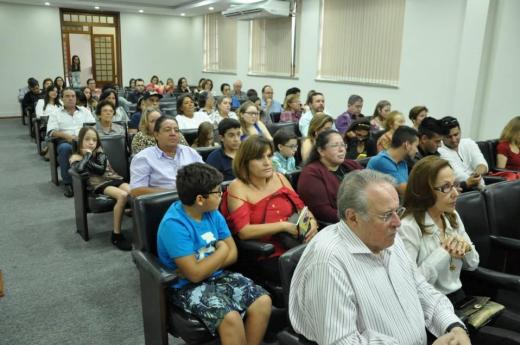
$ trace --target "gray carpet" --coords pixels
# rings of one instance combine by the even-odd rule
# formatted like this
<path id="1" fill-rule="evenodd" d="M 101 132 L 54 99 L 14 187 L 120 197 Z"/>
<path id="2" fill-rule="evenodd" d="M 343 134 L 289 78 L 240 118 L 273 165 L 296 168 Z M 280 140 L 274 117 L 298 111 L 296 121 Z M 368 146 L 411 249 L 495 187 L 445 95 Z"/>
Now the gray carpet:
<path id="1" fill-rule="evenodd" d="M 91 239 L 85 243 L 75 231 L 73 199 L 63 197 L 61 187 L 57 187 L 50 182 L 49 164 L 36 154 L 36 145 L 29 139 L 27 127 L 22 125 L 20 119 L 0 119 L 0 268 L 3 272 L 6 294 L 0 301 L 0 345 L 61 344 L 144 344 L 138 273 L 128 252 L 122 252 L 114 248 L 110 242 L 110 233 L 112 229 L 112 213 L 89 215 Z M 123 232 L 131 237 L 132 222 L 130 218 L 124 218 Z M 171 338 L 169 344 L 183 344 L 179 340 Z"/>

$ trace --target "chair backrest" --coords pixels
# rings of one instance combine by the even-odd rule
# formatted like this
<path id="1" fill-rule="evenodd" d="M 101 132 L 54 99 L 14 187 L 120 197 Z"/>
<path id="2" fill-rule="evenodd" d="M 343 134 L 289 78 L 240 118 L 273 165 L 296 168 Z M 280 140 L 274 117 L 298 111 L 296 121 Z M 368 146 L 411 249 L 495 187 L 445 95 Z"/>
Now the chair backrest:
<path id="1" fill-rule="evenodd" d="M 202 158 L 205 163 L 206 161 L 206 160 L 211 153 L 212 152 L 220 148 L 218 147 L 212 146 L 214 147 L 204 147 L 196 148 L 196 150 Z"/>
<path id="2" fill-rule="evenodd" d="M 281 112 L 272 112 L 269 114 L 271 118 L 271 120 L 273 123 L 278 123 L 280 120 Z"/>
<path id="3" fill-rule="evenodd" d="M 166 192 L 164 193 L 143 195 L 133 199 L 133 223 L 134 227 L 133 232 L 134 243 L 135 249 L 150 253 L 157 257 L 157 236 L 158 228 L 167 210 L 178 197 L 176 192 Z"/>
<path id="4" fill-rule="evenodd" d="M 496 162 L 496 155 L 494 159 L 493 157 L 491 143 L 488 141 L 478 141 L 477 144 L 487 163 L 490 170 L 494 168 L 495 168 Z"/>
<path id="5" fill-rule="evenodd" d="M 376 144 L 378 140 L 384 133 L 386 133 L 387 130 L 383 129 L 373 133 L 372 136 L 373 139 Z"/>
<path id="6" fill-rule="evenodd" d="M 491 233 L 494 235 L 502 236 L 520 239 L 520 232 L 519 228 L 520 220 L 520 216 L 515 216 L 520 209 L 520 180 L 514 180 L 516 181 L 500 182 L 487 186 L 483 193 L 485 197 L 491 229 Z"/>
<path id="7" fill-rule="evenodd" d="M 100 138 L 103 150 L 106 154 L 112 168 L 127 181 L 129 181 L 129 165 L 127 145 L 127 141 L 125 136 L 121 135 L 111 135 L 109 136 L 103 136 Z"/>
<path id="8" fill-rule="evenodd" d="M 363 158 L 356 161 L 361 164 L 364 167 L 362 168 L 366 168 L 370 159 L 370 157 L 365 157 L 367 158 Z"/>
<path id="9" fill-rule="evenodd" d="M 293 122 L 281 122 L 276 123 L 272 123 L 267 125 L 267 129 L 273 137 L 274 135 L 278 130 L 283 129 L 290 131 L 291 131 L 296 134 L 297 123 Z"/>
<path id="10" fill-rule="evenodd" d="M 297 186 L 299 177 L 301 173 L 301 169 L 299 169 L 294 171 L 286 173 L 285 175 L 291 184 L 294 190 L 297 190 Z"/>
<path id="11" fill-rule="evenodd" d="M 197 129 L 183 129 L 185 130 L 181 130 L 181 132 L 184 136 L 189 145 L 191 146 L 197 137 L 198 131 Z"/>
<path id="12" fill-rule="evenodd" d="M 486 201 L 484 195 L 479 191 L 474 191 L 470 192 L 464 193 L 457 198 L 456 208 L 461 218 L 467 233 L 474 244 L 478 253 L 479 253 L 481 266 L 485 267 L 489 265 L 490 255 L 490 241 L 489 236 L 491 232 L 490 229 L 490 222 L 488 217 Z"/>
<path id="13" fill-rule="evenodd" d="M 306 247 L 306 244 L 302 244 L 287 251 L 279 257 L 279 265 L 280 271 L 281 281 L 284 297 L 284 303 L 287 307 L 289 303 L 289 297 L 291 280 L 297 265 Z"/>
<path id="14" fill-rule="evenodd" d="M 499 142 L 499 139 L 491 139 L 493 140 L 488 140 L 490 152 L 491 154 L 489 162 L 488 160 L 489 168 L 491 170 L 492 170 L 496 168 L 496 164 L 497 152 L 496 148 Z"/>

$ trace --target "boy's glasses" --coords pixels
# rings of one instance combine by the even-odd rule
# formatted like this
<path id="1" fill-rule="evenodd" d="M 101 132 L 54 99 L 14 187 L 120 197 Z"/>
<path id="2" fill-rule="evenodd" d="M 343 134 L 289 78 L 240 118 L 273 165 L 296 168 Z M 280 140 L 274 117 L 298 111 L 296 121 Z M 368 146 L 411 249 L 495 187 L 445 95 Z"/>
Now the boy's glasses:
<path id="1" fill-rule="evenodd" d="M 284 145 L 286 144 L 282 145 L 293 150 L 297 150 L 298 149 L 298 145 Z"/>
<path id="2" fill-rule="evenodd" d="M 213 191 L 209 192 L 205 195 L 204 196 L 205 198 L 209 197 L 210 194 L 217 194 L 217 195 L 219 198 L 222 197 L 223 191 L 221 190 L 217 190 L 219 191 Z"/>

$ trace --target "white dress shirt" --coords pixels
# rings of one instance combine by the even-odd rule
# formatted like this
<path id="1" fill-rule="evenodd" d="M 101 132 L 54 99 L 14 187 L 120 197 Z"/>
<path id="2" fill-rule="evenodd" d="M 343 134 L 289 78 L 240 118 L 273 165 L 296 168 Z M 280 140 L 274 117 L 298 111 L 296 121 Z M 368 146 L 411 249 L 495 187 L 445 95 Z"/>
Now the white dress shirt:
<path id="1" fill-rule="evenodd" d="M 179 129 L 183 130 L 186 129 L 198 129 L 199 125 L 203 122 L 211 122 L 209 117 L 206 113 L 202 112 L 195 112 L 192 118 L 190 118 L 181 114 L 177 115 L 176 119 L 178 123 Z"/>
<path id="2" fill-rule="evenodd" d="M 39 118 L 43 116 L 50 116 L 50 114 L 58 110 L 62 107 L 60 99 L 60 106 L 48 103 L 44 110 L 44 99 L 39 99 L 37 103 L 36 102 L 35 113 L 37 118 Z"/>
<path id="3" fill-rule="evenodd" d="M 94 117 L 89 110 L 84 107 L 80 107 L 76 106 L 76 109 L 72 115 L 67 112 L 63 107 L 58 110 L 50 115 L 47 125 L 47 131 L 49 135 L 55 130 L 67 133 L 68 134 L 77 136 L 84 123 L 95 123 L 96 121 Z"/>
<path id="4" fill-rule="evenodd" d="M 471 138 L 462 138 L 456 151 L 444 145 L 441 146 L 438 150 L 440 157 L 448 161 L 455 173 L 456 181 L 461 182 L 466 181 L 474 171 L 478 165 L 484 165 L 488 168 L 488 165 L 477 144 Z M 482 178 L 481 180 L 481 186 L 485 186 Z"/>
<path id="5" fill-rule="evenodd" d="M 459 290 L 462 286 L 460 279 L 460 274 L 462 269 L 469 270 L 474 270 L 478 267 L 479 261 L 479 256 L 475 248 L 466 232 L 460 216 L 456 213 L 458 228 L 453 228 L 445 216 L 444 219 L 446 226 L 445 233 L 447 236 L 458 235 L 462 236 L 472 246 L 472 250 L 466 254 L 462 260 L 454 258 L 450 260 L 451 257 L 445 249 L 441 247 L 441 231 L 426 211 L 425 215 L 424 224 L 429 234 L 423 235 L 413 215 L 409 215 L 402 220 L 399 232 L 411 259 L 416 262 L 419 270 L 424 276 L 429 283 L 442 293 L 446 295 Z M 452 264 L 455 270 L 449 269 Z"/>
<path id="6" fill-rule="evenodd" d="M 307 246 L 295 271 L 291 284 L 289 302 L 289 314 L 292 325 L 296 332 L 321 345 L 384 344 L 417 345 L 427 343 L 425 327 L 436 336 L 444 334 L 448 326 L 457 322 L 462 323 L 455 315 L 450 301 L 426 281 L 409 258 L 403 243 L 397 233 L 393 245 L 377 254 L 372 253 L 369 249 L 348 227 L 344 221 L 323 228 Z"/>

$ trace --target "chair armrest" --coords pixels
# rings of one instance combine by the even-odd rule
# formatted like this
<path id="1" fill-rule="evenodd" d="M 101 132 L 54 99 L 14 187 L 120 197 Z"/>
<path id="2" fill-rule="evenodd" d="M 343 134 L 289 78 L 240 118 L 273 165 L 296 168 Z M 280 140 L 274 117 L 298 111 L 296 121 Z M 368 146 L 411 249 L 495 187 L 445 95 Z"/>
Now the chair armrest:
<path id="1" fill-rule="evenodd" d="M 520 252 L 520 240 L 507 237 L 491 235 L 490 238 L 493 245 L 497 245 L 505 249 L 511 250 L 518 251 Z"/>
<path id="2" fill-rule="evenodd" d="M 235 237 L 235 241 L 239 252 L 247 252 L 247 255 L 262 256 L 267 256 L 273 254 L 275 249 L 271 243 L 266 243 L 254 240 L 241 240 Z"/>
<path id="3" fill-rule="evenodd" d="M 164 267 L 160 264 L 157 258 L 150 254 L 137 250 L 132 251 L 132 256 L 137 267 L 142 273 L 145 273 L 150 276 L 153 280 L 159 284 L 164 285 L 169 285 L 174 282 L 179 278 L 174 271 Z"/>
<path id="4" fill-rule="evenodd" d="M 491 184 L 501 182 L 507 180 L 503 177 L 497 176 L 489 176 L 485 175 L 487 176 L 483 176 L 484 182 L 487 184 Z"/>
<path id="5" fill-rule="evenodd" d="M 499 288 L 516 291 L 520 291 L 520 276 L 515 275 L 496 271 L 481 267 L 479 267 L 474 271 L 463 271 L 463 274 L 468 276 L 476 280 L 489 283 L 493 285 L 494 287 Z"/>
<path id="6" fill-rule="evenodd" d="M 69 170 L 69 174 L 72 176 L 73 180 L 74 178 L 79 179 L 83 182 L 88 180 L 88 172 L 85 172 L 87 171 L 81 173 L 75 168 L 70 168 Z"/>
<path id="7" fill-rule="evenodd" d="M 501 168 L 496 168 L 496 167 L 492 169 L 492 171 L 501 172 L 513 172 L 517 173 L 520 172 L 520 170 L 509 169 Z"/>

